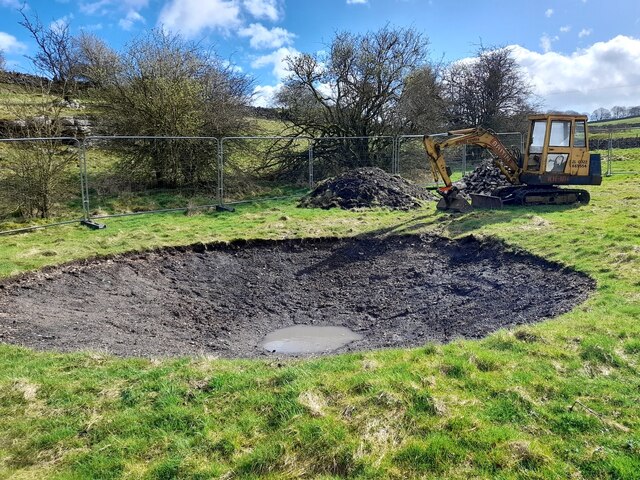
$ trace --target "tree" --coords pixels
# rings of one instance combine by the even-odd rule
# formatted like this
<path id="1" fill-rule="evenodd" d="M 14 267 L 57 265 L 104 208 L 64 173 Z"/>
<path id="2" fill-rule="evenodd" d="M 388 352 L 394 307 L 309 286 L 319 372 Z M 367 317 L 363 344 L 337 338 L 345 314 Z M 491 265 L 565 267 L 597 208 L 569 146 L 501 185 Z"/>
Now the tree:
<path id="1" fill-rule="evenodd" d="M 448 104 L 448 116 L 452 127 L 465 127 L 479 125 L 499 131 L 515 129 L 519 130 L 526 116 L 537 108 L 532 101 L 532 89 L 509 48 L 488 48 L 480 46 L 475 58 L 452 63 L 444 73 L 444 94 Z"/>
<path id="2" fill-rule="evenodd" d="M 611 112 L 612 117 L 617 119 L 626 117 L 628 114 L 629 109 L 627 107 L 621 106 L 616 106 L 612 107 Z"/>
<path id="3" fill-rule="evenodd" d="M 402 119 L 400 123 L 404 124 L 404 133 L 433 133 L 442 131 L 446 124 L 446 105 L 443 95 L 443 89 L 438 72 L 438 68 L 432 65 L 425 65 L 408 75 L 405 81 L 405 85 L 400 99 L 398 113 Z"/>
<path id="4" fill-rule="evenodd" d="M 31 18 L 25 14 L 24 7 L 20 11 L 23 19 L 20 23 L 30 34 L 38 46 L 38 51 L 33 57 L 29 57 L 35 67 L 66 91 L 75 91 L 75 84 L 79 73 L 78 66 L 78 54 L 75 41 L 70 32 L 68 22 L 55 22 L 48 27 L 44 26 L 35 12 Z"/>
<path id="5" fill-rule="evenodd" d="M 93 87 L 92 92 L 99 103 L 107 131 L 121 135 L 148 136 L 213 136 L 237 133 L 246 125 L 245 109 L 248 102 L 251 79 L 228 68 L 218 58 L 176 35 L 156 29 L 129 44 L 124 53 L 116 53 L 97 38 L 86 36 L 80 40 L 81 61 L 83 65 L 83 73 Z M 129 149 L 123 168 L 130 174 L 138 173 L 141 179 L 154 179 L 153 183 L 160 187 L 174 187 L 184 184 L 198 184 L 211 177 L 209 169 L 215 156 L 211 149 L 213 144 L 208 142 L 208 150 L 200 151 L 204 144 L 200 141 L 197 152 L 193 150 L 195 142 L 179 141 L 149 142 Z"/>
<path id="6" fill-rule="evenodd" d="M 594 111 L 591 115 L 591 121 L 598 121 L 607 120 L 611 118 L 611 112 L 607 109 L 602 107 L 595 110 Z"/>
<path id="7" fill-rule="evenodd" d="M 347 168 L 369 163 L 370 156 L 389 146 L 390 141 L 370 138 L 396 134 L 409 122 L 407 118 L 398 114 L 407 76 L 426 64 L 428 40 L 413 29 L 393 29 L 385 27 L 377 31 L 361 35 L 344 32 L 336 34 L 328 47 L 326 54 L 302 54 L 287 59 L 287 66 L 291 73 L 278 95 L 277 99 L 291 125 L 290 132 L 294 134 L 321 137 L 361 137 L 355 140 L 343 140 L 318 144 L 314 150 L 314 158 L 329 158 Z"/>
<path id="8" fill-rule="evenodd" d="M 13 115 L 21 120 L 15 121 L 18 136 L 44 139 L 19 141 L 6 144 L 0 156 L 0 171 L 4 172 L 0 177 L 0 215 L 5 216 L 10 215 L 28 218 L 33 217 L 47 218 L 53 215 L 57 207 L 72 196 L 72 192 L 77 191 L 78 173 L 78 164 L 77 149 L 75 145 L 54 138 L 62 136 L 62 106 L 52 103 L 48 100 L 49 94 L 46 90 L 37 96 L 42 99 L 34 104 L 32 99 L 27 105 L 12 104 Z"/>
<path id="9" fill-rule="evenodd" d="M 638 116 L 640 116 L 640 106 L 632 106 L 634 107 L 629 107 L 629 110 L 628 115 L 633 117 Z"/>
<path id="10" fill-rule="evenodd" d="M 6 69 L 6 60 L 4 51 L 0 50 L 0 71 L 5 71 Z"/>

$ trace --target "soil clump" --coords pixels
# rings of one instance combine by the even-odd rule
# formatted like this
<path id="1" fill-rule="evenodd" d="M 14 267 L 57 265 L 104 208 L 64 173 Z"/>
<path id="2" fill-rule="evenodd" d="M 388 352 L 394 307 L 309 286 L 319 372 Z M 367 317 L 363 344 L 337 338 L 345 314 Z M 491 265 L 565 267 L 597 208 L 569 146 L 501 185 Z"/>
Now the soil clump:
<path id="1" fill-rule="evenodd" d="M 56 351 L 97 350 L 121 356 L 162 357 L 184 355 L 210 355 L 224 357 L 278 357 L 260 346 L 267 333 L 294 325 L 344 326 L 363 337 L 334 351 L 339 352 L 422 345 L 426 342 L 448 342 L 457 338 L 480 338 L 500 328 L 541 321 L 565 313 L 587 298 L 595 283 L 587 276 L 525 252 L 512 251 L 500 242 L 469 237 L 456 241 L 434 236 L 408 235 L 403 236 L 271 241 L 239 241 L 228 244 L 200 244 L 75 263 L 0 283 L 0 342 Z"/>
<path id="2" fill-rule="evenodd" d="M 435 196 L 426 190 L 406 180 L 400 176 L 389 174 L 379 168 L 362 168 L 352 170 L 320 182 L 313 191 L 301 199 L 298 207 L 309 208 L 321 208 L 325 209 L 336 208 L 349 209 L 378 207 L 401 210 L 407 210 L 419 208 L 424 201 L 434 200 Z"/>

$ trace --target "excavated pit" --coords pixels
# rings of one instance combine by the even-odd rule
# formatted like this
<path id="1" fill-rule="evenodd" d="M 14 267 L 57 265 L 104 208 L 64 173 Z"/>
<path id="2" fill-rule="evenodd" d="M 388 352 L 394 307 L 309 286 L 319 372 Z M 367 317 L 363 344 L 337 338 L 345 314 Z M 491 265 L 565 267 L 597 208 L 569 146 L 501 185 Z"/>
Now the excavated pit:
<path id="1" fill-rule="evenodd" d="M 457 241 L 431 236 L 407 236 L 271 241 L 238 241 L 229 245 L 213 244 L 168 249 L 77 263 L 35 273 L 0 284 L 0 342 L 58 351 L 95 350 L 122 356 L 214 355 L 224 357 L 256 357 L 283 356 L 262 348 L 267 333 L 295 325 L 347 327 L 356 334 L 355 339 L 331 353 L 391 347 L 417 346 L 429 341 L 446 342 L 459 337 L 480 338 L 497 329 L 541 321 L 562 314 L 586 299 L 595 284 L 589 277 L 527 253 L 509 250 L 500 242 L 470 237 Z"/>

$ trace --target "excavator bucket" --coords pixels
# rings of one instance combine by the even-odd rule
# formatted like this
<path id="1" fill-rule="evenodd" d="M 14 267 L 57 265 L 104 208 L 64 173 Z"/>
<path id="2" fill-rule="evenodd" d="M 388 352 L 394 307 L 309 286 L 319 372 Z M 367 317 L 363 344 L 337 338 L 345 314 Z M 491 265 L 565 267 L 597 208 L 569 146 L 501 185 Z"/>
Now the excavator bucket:
<path id="1" fill-rule="evenodd" d="M 488 195 L 474 194 L 470 194 L 471 198 L 471 204 L 473 208 L 490 209 L 499 209 L 503 207 L 503 201 L 500 197 Z"/>
<path id="2" fill-rule="evenodd" d="M 467 200 L 460 196 L 458 190 L 451 190 L 447 192 L 440 192 L 442 197 L 437 204 L 436 207 L 438 210 L 451 212 L 456 213 L 465 213 L 471 211 L 472 207 Z"/>

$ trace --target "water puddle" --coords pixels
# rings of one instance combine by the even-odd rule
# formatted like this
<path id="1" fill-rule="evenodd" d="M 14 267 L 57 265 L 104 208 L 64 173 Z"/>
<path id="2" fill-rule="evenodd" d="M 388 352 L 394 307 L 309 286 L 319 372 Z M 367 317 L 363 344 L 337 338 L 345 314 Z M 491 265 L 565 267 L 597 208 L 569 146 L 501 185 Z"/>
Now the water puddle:
<path id="1" fill-rule="evenodd" d="M 364 337 L 344 327 L 329 326 L 295 325 L 293 326 L 279 329 L 266 335 L 261 345 L 265 349 L 271 352 L 288 354 L 329 352 L 345 345 L 353 341 L 362 339 Z"/>

